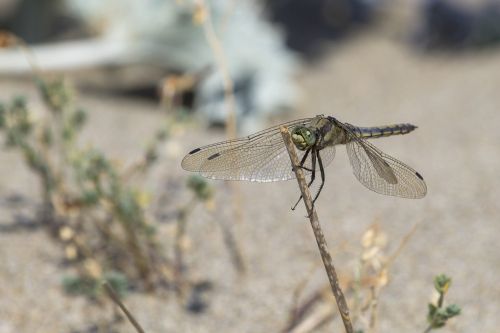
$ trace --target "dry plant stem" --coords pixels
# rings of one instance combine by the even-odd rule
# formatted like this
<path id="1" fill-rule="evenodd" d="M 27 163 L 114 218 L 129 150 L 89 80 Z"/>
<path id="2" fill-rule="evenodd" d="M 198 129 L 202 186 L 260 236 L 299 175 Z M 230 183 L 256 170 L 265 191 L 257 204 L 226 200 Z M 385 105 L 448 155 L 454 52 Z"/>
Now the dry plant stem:
<path id="1" fill-rule="evenodd" d="M 297 167 L 300 164 L 289 132 L 286 127 L 281 127 L 281 133 L 288 151 L 295 174 L 298 182 L 310 221 L 318 246 L 332 290 L 335 298 L 347 333 L 353 333 L 353 327 L 350 318 L 349 311 L 345 297 L 340 287 L 339 282 L 326 241 L 319 222 L 318 217 L 313 205 L 311 195 L 309 191 L 305 177 L 302 169 Z"/>
<path id="2" fill-rule="evenodd" d="M 189 212 L 193 207 L 194 199 L 191 202 L 179 211 L 179 216 L 177 221 L 175 239 L 174 245 L 175 245 L 174 251 L 175 253 L 175 268 L 178 274 L 180 275 L 184 267 L 184 258 L 183 243 L 186 231 L 187 217 Z"/>
<path id="3" fill-rule="evenodd" d="M 370 289 L 371 295 L 371 299 L 369 305 L 370 312 L 369 331 L 367 332 L 375 332 L 377 323 L 378 313 L 377 309 L 378 307 L 378 300 L 381 287 L 376 288 L 372 286 Z M 418 227 L 420 222 L 416 222 L 412 227 L 408 233 L 402 238 L 395 252 L 388 258 L 387 262 L 383 265 L 383 269 L 389 270 L 392 265 L 409 241 L 416 231 Z"/>
<path id="4" fill-rule="evenodd" d="M 292 305 L 290 313 L 290 321 L 293 325 L 294 323 L 299 320 L 299 316 L 302 311 L 299 305 L 299 299 L 304 290 L 312 276 L 314 272 L 318 267 L 315 263 L 311 268 L 304 278 L 300 282 L 294 290 L 292 298 Z M 307 302 L 302 308 L 308 307 L 311 302 Z"/>
<path id="5" fill-rule="evenodd" d="M 227 129 L 229 138 L 236 138 L 236 122 L 234 90 L 234 85 L 230 75 L 224 51 L 221 43 L 215 31 L 211 18 L 210 9 L 205 0 L 198 0 L 198 4 L 204 12 L 205 16 L 202 24 L 206 39 L 213 53 L 217 67 L 222 77 L 224 92 L 224 98 L 227 111 Z"/>
<path id="6" fill-rule="evenodd" d="M 316 291 L 309 297 L 300 306 L 296 306 L 291 314 L 288 324 L 282 332 L 293 333 L 298 333 L 313 332 L 317 331 L 320 327 L 333 320 L 336 313 L 337 313 L 337 309 L 334 304 L 330 300 L 330 291 L 326 288 L 322 288 Z"/>
<path id="7" fill-rule="evenodd" d="M 404 236 L 395 252 L 392 254 L 384 265 L 386 269 L 389 269 L 400 254 L 409 241 L 412 236 L 413 236 L 420 224 L 420 220 L 414 224 L 409 232 Z"/>
<path id="8" fill-rule="evenodd" d="M 123 312 L 134 327 L 135 328 L 137 332 L 142 333 L 146 333 L 145 332 L 140 325 L 129 311 L 121 301 L 116 293 L 108 282 L 104 282 L 103 285 L 108 295 L 111 299 Z"/>
<path id="9" fill-rule="evenodd" d="M 230 226 L 229 226 L 221 219 L 217 219 L 221 228 L 225 245 L 228 250 L 231 257 L 231 260 L 236 269 L 238 273 L 243 274 L 246 272 L 246 268 L 244 259 L 242 254 L 239 248 L 238 243 L 234 235 L 231 230 Z"/>
<path id="10" fill-rule="evenodd" d="M 40 77 L 42 73 L 39 67 L 38 67 L 36 59 L 34 54 L 30 47 L 29 47 L 23 39 L 9 32 L 6 32 L 12 39 L 15 43 L 16 46 L 23 52 L 28 63 L 33 73 L 35 78 Z"/>
<path id="11" fill-rule="evenodd" d="M 370 309 L 369 330 L 370 333 L 372 332 L 376 332 L 377 319 L 378 311 L 377 313 L 378 301 L 378 292 L 379 290 L 373 286 L 370 289 L 371 296 L 370 305 L 369 303 Z"/>
<path id="12" fill-rule="evenodd" d="M 152 280 L 152 266 L 147 255 L 141 247 L 141 243 L 136 232 L 132 226 L 127 221 L 122 221 L 121 225 L 124 229 L 125 233 L 125 242 L 130 250 L 132 254 L 132 259 L 134 262 L 142 279 L 146 282 L 146 289 L 150 291 L 154 289 L 154 284 Z"/>
<path id="13" fill-rule="evenodd" d="M 332 316 L 335 312 L 334 306 L 332 302 L 327 302 L 322 304 L 310 315 L 306 319 L 299 323 L 294 327 L 287 331 L 287 333 L 305 333 L 314 332 L 318 331 L 321 327 L 331 320 Z"/>
<path id="14" fill-rule="evenodd" d="M 227 128 L 227 135 L 230 140 L 236 138 L 237 131 L 236 112 L 236 106 L 234 94 L 234 84 L 231 78 L 224 50 L 215 30 L 211 17 L 210 9 L 205 0 L 198 0 L 197 3 L 205 15 L 202 23 L 205 36 L 213 54 L 218 70 L 222 77 L 224 93 L 224 100 L 227 112 L 226 124 Z M 234 182 L 230 185 L 233 192 L 233 203 L 235 220 L 239 222 L 243 220 L 242 212 L 241 195 L 237 182 Z"/>
<path id="15" fill-rule="evenodd" d="M 174 272 L 175 276 L 176 290 L 179 297 L 183 295 L 187 285 L 187 283 L 184 272 L 185 265 L 184 264 L 184 247 L 183 243 L 186 236 L 187 220 L 188 215 L 193 209 L 196 203 L 195 198 L 192 198 L 186 205 L 179 210 L 179 214 L 176 227 L 176 231 L 174 243 L 174 249 L 175 263 Z"/>

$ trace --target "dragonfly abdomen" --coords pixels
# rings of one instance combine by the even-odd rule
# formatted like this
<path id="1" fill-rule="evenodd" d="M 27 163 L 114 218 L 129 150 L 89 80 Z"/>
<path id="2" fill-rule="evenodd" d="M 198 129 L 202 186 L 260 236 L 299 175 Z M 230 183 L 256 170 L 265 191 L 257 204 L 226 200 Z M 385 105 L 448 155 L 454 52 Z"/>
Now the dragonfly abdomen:
<path id="1" fill-rule="evenodd" d="M 409 133 L 417 128 L 417 127 L 411 124 L 405 123 L 407 124 L 397 124 L 384 126 L 374 127 L 355 127 L 354 129 L 356 134 L 365 139 L 374 138 L 385 137 L 395 135 L 401 135 Z"/>

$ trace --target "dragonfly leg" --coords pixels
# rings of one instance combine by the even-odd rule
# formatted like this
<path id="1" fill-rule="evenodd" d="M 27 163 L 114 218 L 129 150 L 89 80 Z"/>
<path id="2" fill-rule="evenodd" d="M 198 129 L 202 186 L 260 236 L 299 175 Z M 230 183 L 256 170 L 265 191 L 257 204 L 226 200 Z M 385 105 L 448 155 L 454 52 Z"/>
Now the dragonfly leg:
<path id="1" fill-rule="evenodd" d="M 320 192 L 321 192 L 325 182 L 325 175 L 324 168 L 320 154 L 320 152 L 318 151 L 316 151 L 317 157 L 318 162 L 321 176 L 321 183 L 319 188 L 314 198 L 313 202 L 313 206 L 319 196 Z"/>
<path id="2" fill-rule="evenodd" d="M 315 180 L 316 160 L 316 153 L 314 150 L 311 157 L 311 163 L 312 169 L 310 170 L 301 166 L 299 166 L 309 171 L 311 171 L 311 178 L 308 184 L 308 187 L 310 187 L 314 181 Z M 300 195 L 300 197 L 292 208 L 292 210 L 296 210 L 295 209 L 302 198 L 304 196 Z M 304 156 L 306 157 L 310 150 L 311 149 L 307 150 L 305 155 Z M 303 157 L 301 163 L 302 165 L 305 160 L 305 158 Z"/>
<path id="3" fill-rule="evenodd" d="M 306 167 L 304 167 L 304 164 L 311 150 L 311 148 L 309 149 L 307 149 L 298 166 L 296 167 L 301 168 L 310 172 L 312 172 L 312 170 Z"/>

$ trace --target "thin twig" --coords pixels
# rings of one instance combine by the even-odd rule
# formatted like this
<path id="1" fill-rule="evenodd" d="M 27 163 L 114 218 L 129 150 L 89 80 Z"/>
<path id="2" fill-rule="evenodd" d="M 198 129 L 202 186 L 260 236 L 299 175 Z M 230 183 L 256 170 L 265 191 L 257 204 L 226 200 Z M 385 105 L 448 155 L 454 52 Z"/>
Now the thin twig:
<path id="1" fill-rule="evenodd" d="M 327 302 L 320 305 L 314 312 L 301 322 L 294 327 L 290 329 L 287 333 L 301 333 L 316 332 L 319 328 L 327 323 L 335 313 L 335 306 L 331 302 Z"/>
<path id="2" fill-rule="evenodd" d="M 188 284 L 185 274 L 184 251 L 184 243 L 186 235 L 188 216 L 193 210 L 197 202 L 194 196 L 186 205 L 179 210 L 179 215 L 177 221 L 175 238 L 174 245 L 175 264 L 174 266 L 176 289 L 178 296 L 182 296 L 185 294 L 186 288 Z"/>
<path id="3" fill-rule="evenodd" d="M 413 236 L 420 224 L 420 220 L 414 224 L 410 230 L 402 239 L 398 247 L 394 253 L 392 254 L 384 265 L 386 269 L 389 269 L 396 259 L 400 254 L 409 241 L 412 236 Z"/>
<path id="4" fill-rule="evenodd" d="M 141 333 L 145 333 L 145 332 L 140 325 L 129 311 L 121 301 L 116 293 L 111 286 L 106 280 L 103 284 L 103 285 L 108 295 L 111 299 L 124 313 L 136 330 L 137 332 Z"/>
<path id="5" fill-rule="evenodd" d="M 224 101 L 227 112 L 226 122 L 228 139 L 232 139 L 236 138 L 237 132 L 236 105 L 234 93 L 234 85 L 229 68 L 223 46 L 217 34 L 212 20 L 210 7 L 205 0 L 197 0 L 197 4 L 203 15 L 202 24 L 205 37 L 213 54 L 217 68 L 221 75 L 224 92 Z M 232 198 L 234 210 L 234 217 L 237 222 L 242 222 L 243 220 L 241 194 L 239 186 L 236 181 L 230 184 L 233 194 Z"/>
<path id="6" fill-rule="evenodd" d="M 317 214 L 314 208 L 311 195 L 307 185 L 305 177 L 302 169 L 298 167 L 299 161 L 289 132 L 286 127 L 281 127 L 281 132 L 298 182 L 310 221 L 317 243 L 329 280 L 333 294 L 335 298 L 347 333 L 354 333 L 346 300 L 340 286 L 339 282 L 326 241 L 319 222 Z"/>
<path id="7" fill-rule="evenodd" d="M 34 77 L 37 78 L 41 76 L 41 71 L 37 63 L 36 58 L 32 50 L 24 40 L 20 37 L 8 31 L 0 31 L 0 39 L 8 46 L 15 46 L 19 48 L 24 56 Z M 10 67 L 11 63 L 7 62 Z"/>
<path id="8" fill-rule="evenodd" d="M 369 305 L 370 311 L 369 328 L 369 332 L 375 332 L 377 323 L 378 315 L 377 309 L 378 305 L 378 301 L 379 293 L 380 289 L 375 287 L 376 286 L 371 286 L 370 289 L 371 297 Z"/>
<path id="9" fill-rule="evenodd" d="M 296 322 L 300 321 L 300 314 L 302 313 L 301 308 L 309 307 L 310 302 L 306 302 L 305 306 L 299 306 L 299 299 L 310 280 L 313 274 L 318 267 L 319 263 L 315 263 L 296 287 L 293 292 L 292 299 L 292 305 L 290 313 L 290 326 L 295 326 Z"/>
<path id="10" fill-rule="evenodd" d="M 223 47 L 216 33 L 211 17 L 211 11 L 205 0 L 198 0 L 197 3 L 204 15 L 202 22 L 205 37 L 212 51 L 218 70 L 221 74 L 224 91 L 224 100 L 227 111 L 227 129 L 229 138 L 231 139 L 236 137 L 236 106 L 234 94 L 234 85 L 230 73 Z"/>
<path id="11" fill-rule="evenodd" d="M 217 219 L 218 223 L 221 228 L 224 241 L 225 244 L 231 257 L 232 263 L 240 275 L 246 273 L 246 269 L 245 262 L 244 258 L 239 248 L 239 245 L 235 237 L 235 236 L 230 227 L 223 219 Z"/>
<path id="12" fill-rule="evenodd" d="M 409 241 L 416 231 L 418 227 L 420 222 L 416 222 L 412 227 L 408 233 L 401 239 L 400 243 L 395 251 L 387 260 L 383 265 L 381 271 L 388 271 L 394 262 L 401 253 Z M 369 332 L 375 332 L 376 328 L 377 320 L 377 315 L 378 299 L 380 291 L 382 286 L 375 288 L 375 286 L 370 287 L 371 293 L 371 298 L 369 304 L 370 311 Z"/>

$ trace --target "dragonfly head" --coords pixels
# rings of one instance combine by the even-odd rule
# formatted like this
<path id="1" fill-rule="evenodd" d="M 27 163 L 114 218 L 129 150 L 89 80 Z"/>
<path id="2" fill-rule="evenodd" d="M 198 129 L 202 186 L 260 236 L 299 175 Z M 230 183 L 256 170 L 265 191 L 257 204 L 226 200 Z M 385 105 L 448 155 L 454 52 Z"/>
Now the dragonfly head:
<path id="1" fill-rule="evenodd" d="M 314 130 L 304 126 L 300 126 L 295 128 L 294 128 L 292 132 L 292 140 L 296 147 L 300 150 L 306 150 L 312 147 L 316 142 L 316 135 L 314 131 Z"/>

